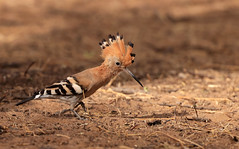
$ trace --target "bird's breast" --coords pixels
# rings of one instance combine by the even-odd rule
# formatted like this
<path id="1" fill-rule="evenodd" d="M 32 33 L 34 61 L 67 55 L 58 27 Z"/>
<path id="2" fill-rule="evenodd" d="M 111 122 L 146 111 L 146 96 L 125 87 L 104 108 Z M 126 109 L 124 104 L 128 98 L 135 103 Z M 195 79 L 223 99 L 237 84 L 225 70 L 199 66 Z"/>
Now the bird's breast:
<path id="1" fill-rule="evenodd" d="M 97 91 L 100 87 L 104 86 L 109 82 L 111 78 L 106 78 L 108 79 L 103 79 L 99 81 L 98 82 L 93 84 L 91 88 L 85 93 L 85 96 L 88 97 L 90 96 Z"/>

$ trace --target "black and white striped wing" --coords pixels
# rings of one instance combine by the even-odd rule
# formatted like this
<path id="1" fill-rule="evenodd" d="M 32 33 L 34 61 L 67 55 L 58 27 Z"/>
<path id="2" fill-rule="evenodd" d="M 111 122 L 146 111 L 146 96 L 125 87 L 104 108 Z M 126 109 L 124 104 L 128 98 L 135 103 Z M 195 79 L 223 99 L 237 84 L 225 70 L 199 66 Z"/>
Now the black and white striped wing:
<path id="1" fill-rule="evenodd" d="M 55 95 L 67 96 L 78 95 L 82 94 L 84 90 L 82 86 L 79 83 L 75 77 L 71 76 L 69 77 L 66 78 L 68 79 L 62 80 L 62 81 L 58 83 L 54 83 L 53 85 L 49 86 L 42 90 L 37 94 L 36 93 L 35 98 L 38 98 L 46 96 Z"/>
<path id="2" fill-rule="evenodd" d="M 21 101 L 15 105 L 17 105 L 17 106 L 25 103 L 31 100 L 39 98 L 57 97 L 64 97 L 68 98 L 65 96 L 78 96 L 83 94 L 83 93 L 87 91 L 82 87 L 74 76 L 69 76 L 71 77 L 66 77 L 68 78 L 58 83 L 54 83 L 53 85 L 49 86 L 42 90 L 38 92 L 34 92 L 36 93 L 31 97 Z"/>

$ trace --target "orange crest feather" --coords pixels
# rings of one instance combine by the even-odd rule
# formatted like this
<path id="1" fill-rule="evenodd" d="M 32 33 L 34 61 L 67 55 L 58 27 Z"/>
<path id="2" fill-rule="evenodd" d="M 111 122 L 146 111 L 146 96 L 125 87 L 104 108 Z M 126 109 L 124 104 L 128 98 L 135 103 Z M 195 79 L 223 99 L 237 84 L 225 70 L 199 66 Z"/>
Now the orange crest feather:
<path id="1" fill-rule="evenodd" d="M 101 57 L 104 59 L 107 59 L 107 57 L 118 57 L 122 64 L 122 65 L 126 67 L 130 65 L 134 62 L 135 54 L 133 53 L 132 52 L 134 44 L 130 42 L 128 43 L 127 50 L 125 49 L 124 40 L 122 34 L 121 36 L 117 33 L 116 39 L 115 36 L 109 35 L 109 42 L 108 42 L 104 39 L 99 43 L 101 47 L 102 51 Z"/>

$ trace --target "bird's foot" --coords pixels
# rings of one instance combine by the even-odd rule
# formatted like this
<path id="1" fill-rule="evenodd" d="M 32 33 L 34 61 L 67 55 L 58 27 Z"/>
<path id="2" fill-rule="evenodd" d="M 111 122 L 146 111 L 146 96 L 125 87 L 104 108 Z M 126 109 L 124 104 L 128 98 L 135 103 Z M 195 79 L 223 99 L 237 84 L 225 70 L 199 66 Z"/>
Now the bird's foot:
<path id="1" fill-rule="evenodd" d="M 78 114 L 75 110 L 71 109 L 66 109 L 64 110 L 63 110 L 59 112 L 54 113 L 53 115 L 57 115 L 60 116 L 65 113 L 69 111 L 72 111 L 76 117 L 80 119 L 80 120 L 84 120 L 87 119 L 83 117 Z"/>
<path id="2" fill-rule="evenodd" d="M 86 120 L 86 118 L 79 115 L 75 110 L 71 109 L 71 110 L 79 120 Z"/>

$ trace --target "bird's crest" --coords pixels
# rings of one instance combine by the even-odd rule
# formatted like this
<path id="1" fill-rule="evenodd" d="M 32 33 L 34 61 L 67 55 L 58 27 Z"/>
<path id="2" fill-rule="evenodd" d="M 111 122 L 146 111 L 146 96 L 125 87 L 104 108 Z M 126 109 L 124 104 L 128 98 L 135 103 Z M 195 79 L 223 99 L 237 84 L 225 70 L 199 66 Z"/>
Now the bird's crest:
<path id="1" fill-rule="evenodd" d="M 128 42 L 127 49 L 124 43 L 123 35 L 119 35 L 119 33 L 118 32 L 116 37 L 110 34 L 109 37 L 109 42 L 107 42 L 104 38 L 99 44 L 102 50 L 102 54 L 101 55 L 104 60 L 108 58 L 106 57 L 118 57 L 120 61 L 121 61 L 123 66 L 125 66 L 125 67 L 130 65 L 134 62 L 135 54 L 133 53 L 132 52 L 134 44 L 130 42 Z"/>

